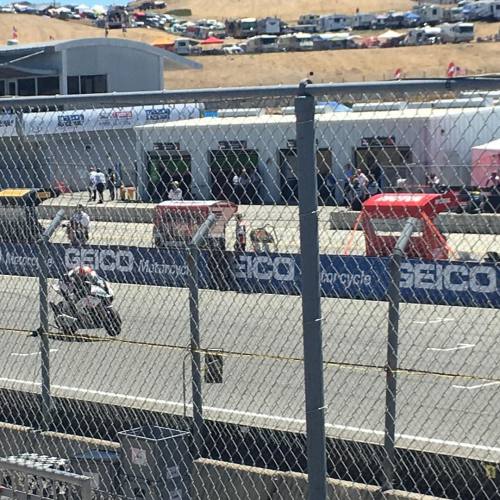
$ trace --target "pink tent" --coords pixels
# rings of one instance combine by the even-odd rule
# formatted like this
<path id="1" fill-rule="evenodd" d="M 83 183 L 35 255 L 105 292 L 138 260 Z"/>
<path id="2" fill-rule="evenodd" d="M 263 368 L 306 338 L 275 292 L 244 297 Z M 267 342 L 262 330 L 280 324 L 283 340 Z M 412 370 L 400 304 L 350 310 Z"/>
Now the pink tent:
<path id="1" fill-rule="evenodd" d="M 486 183 L 492 172 L 500 172 L 500 138 L 489 143 L 472 147 L 472 163 L 471 184 L 474 186 L 485 187 Z"/>
<path id="2" fill-rule="evenodd" d="M 224 43 L 224 40 L 213 36 L 211 36 L 201 41 L 202 46 L 203 45 L 214 44 L 220 44 Z"/>

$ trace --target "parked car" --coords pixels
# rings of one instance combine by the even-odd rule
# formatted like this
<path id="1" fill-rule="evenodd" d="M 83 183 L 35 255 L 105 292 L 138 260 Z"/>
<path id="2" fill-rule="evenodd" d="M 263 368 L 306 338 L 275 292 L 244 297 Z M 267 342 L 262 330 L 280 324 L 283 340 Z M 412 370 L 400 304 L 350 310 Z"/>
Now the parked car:
<path id="1" fill-rule="evenodd" d="M 229 46 L 223 46 L 222 49 L 224 53 L 224 54 L 228 55 L 243 54 L 244 52 L 243 48 L 242 48 L 238 45 L 231 45 Z"/>

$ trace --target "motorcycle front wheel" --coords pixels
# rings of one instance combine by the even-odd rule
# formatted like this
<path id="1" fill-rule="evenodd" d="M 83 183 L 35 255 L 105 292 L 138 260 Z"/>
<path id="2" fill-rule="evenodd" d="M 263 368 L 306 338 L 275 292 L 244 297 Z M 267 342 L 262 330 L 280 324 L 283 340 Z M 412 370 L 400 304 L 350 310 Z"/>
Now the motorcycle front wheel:
<path id="1" fill-rule="evenodd" d="M 116 336 L 121 333 L 121 329 L 122 321 L 120 316 L 118 312 L 112 308 L 108 308 L 107 313 L 104 319 L 104 328 L 109 336 Z"/>

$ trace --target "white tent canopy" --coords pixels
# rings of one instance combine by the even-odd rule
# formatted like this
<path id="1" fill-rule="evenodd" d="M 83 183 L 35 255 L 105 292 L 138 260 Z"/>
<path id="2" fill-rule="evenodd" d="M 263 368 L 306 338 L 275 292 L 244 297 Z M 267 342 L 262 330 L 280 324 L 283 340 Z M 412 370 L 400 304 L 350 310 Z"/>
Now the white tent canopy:
<path id="1" fill-rule="evenodd" d="M 377 37 L 377 38 L 386 40 L 398 38 L 401 38 L 406 35 L 395 31 L 391 30 L 388 30 Z"/>
<path id="2" fill-rule="evenodd" d="M 97 14 L 106 14 L 108 10 L 107 7 L 105 7 L 101 5 L 95 5 L 92 7 L 92 11 Z"/>
<path id="3" fill-rule="evenodd" d="M 472 147 L 472 164 L 471 181 L 472 185 L 484 187 L 492 172 L 500 172 L 500 139 L 496 139 L 488 143 Z"/>

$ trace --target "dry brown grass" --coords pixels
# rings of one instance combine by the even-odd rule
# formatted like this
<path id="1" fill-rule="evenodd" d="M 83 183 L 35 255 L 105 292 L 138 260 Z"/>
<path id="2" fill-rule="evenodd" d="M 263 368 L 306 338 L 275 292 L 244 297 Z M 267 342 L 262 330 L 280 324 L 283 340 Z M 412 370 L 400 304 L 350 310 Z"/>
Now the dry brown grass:
<path id="1" fill-rule="evenodd" d="M 324 14 L 329 13 L 338 13 L 353 14 L 358 7 L 361 12 L 378 12 L 392 9 L 397 10 L 409 10 L 416 3 L 411 0 L 281 0 L 209 0 L 174 0 L 168 3 L 168 9 L 179 8 L 190 8 L 194 18 L 215 18 L 220 19 L 234 17 L 262 17 L 276 15 L 288 21 L 296 21 L 300 15 L 310 13 Z"/>
<path id="2" fill-rule="evenodd" d="M 48 17 L 20 14 L 0 14 L 0 32 L 5 37 L 3 43 L 6 43 L 7 39 L 11 38 L 13 25 L 18 29 L 18 40 L 20 44 L 25 43 L 41 42 L 48 41 L 51 35 L 55 40 L 61 40 L 79 38 L 97 37 L 104 36 L 104 30 L 83 23 L 79 21 L 66 21 L 54 19 Z M 128 38 L 148 43 L 152 43 L 157 39 L 164 35 L 157 30 L 140 28 L 140 29 L 129 30 L 127 34 Z M 122 30 L 110 30 L 110 37 L 122 37 Z"/>
<path id="3" fill-rule="evenodd" d="M 491 43 L 477 44 L 470 44 L 396 48 L 344 50 L 320 52 L 247 55 L 229 56 L 205 56 L 196 58 L 205 68 L 201 71 L 188 70 L 166 73 L 166 84 L 169 89 L 278 84 L 295 84 L 305 77 L 309 71 L 314 71 L 314 83 L 391 79 L 396 68 L 402 68 L 405 77 L 444 77 L 447 65 L 451 61 L 467 70 L 469 74 L 500 72 L 500 43 Z"/>
<path id="4" fill-rule="evenodd" d="M 320 52 L 229 56 L 206 56 L 195 58 L 205 66 L 203 70 L 166 71 L 166 87 L 172 89 L 273 84 L 295 84 L 311 70 L 315 73 L 314 82 L 354 81 L 391 78 L 396 68 L 401 67 L 407 77 L 444 76 L 445 69 L 450 60 L 467 69 L 470 74 L 489 72 L 500 72 L 500 43 L 471 44 L 383 49 L 345 50 Z M 50 36 L 59 39 L 103 36 L 103 30 L 76 21 L 64 21 L 30 15 L 2 14 L 0 18 L 0 33 L 4 34 L 6 40 L 11 37 L 12 25 L 18 29 L 20 43 L 41 42 L 49 40 Z M 168 36 L 155 29 L 130 29 L 127 34 L 128 38 L 149 43 Z M 481 36 L 498 32 L 500 23 L 477 24 L 477 34 Z M 351 4 L 363 5 L 376 4 L 377 0 L 365 0 Z M 111 30 L 110 37 L 122 37 L 121 30 Z M 304 13 L 298 2 L 292 7 Z M 346 5 L 349 0 L 338 0 L 338 4 Z M 314 1 L 310 5 L 319 5 L 327 2 Z M 248 2 L 250 6 L 257 5 L 258 0 Z M 221 4 L 223 0 L 212 0 Z"/>

